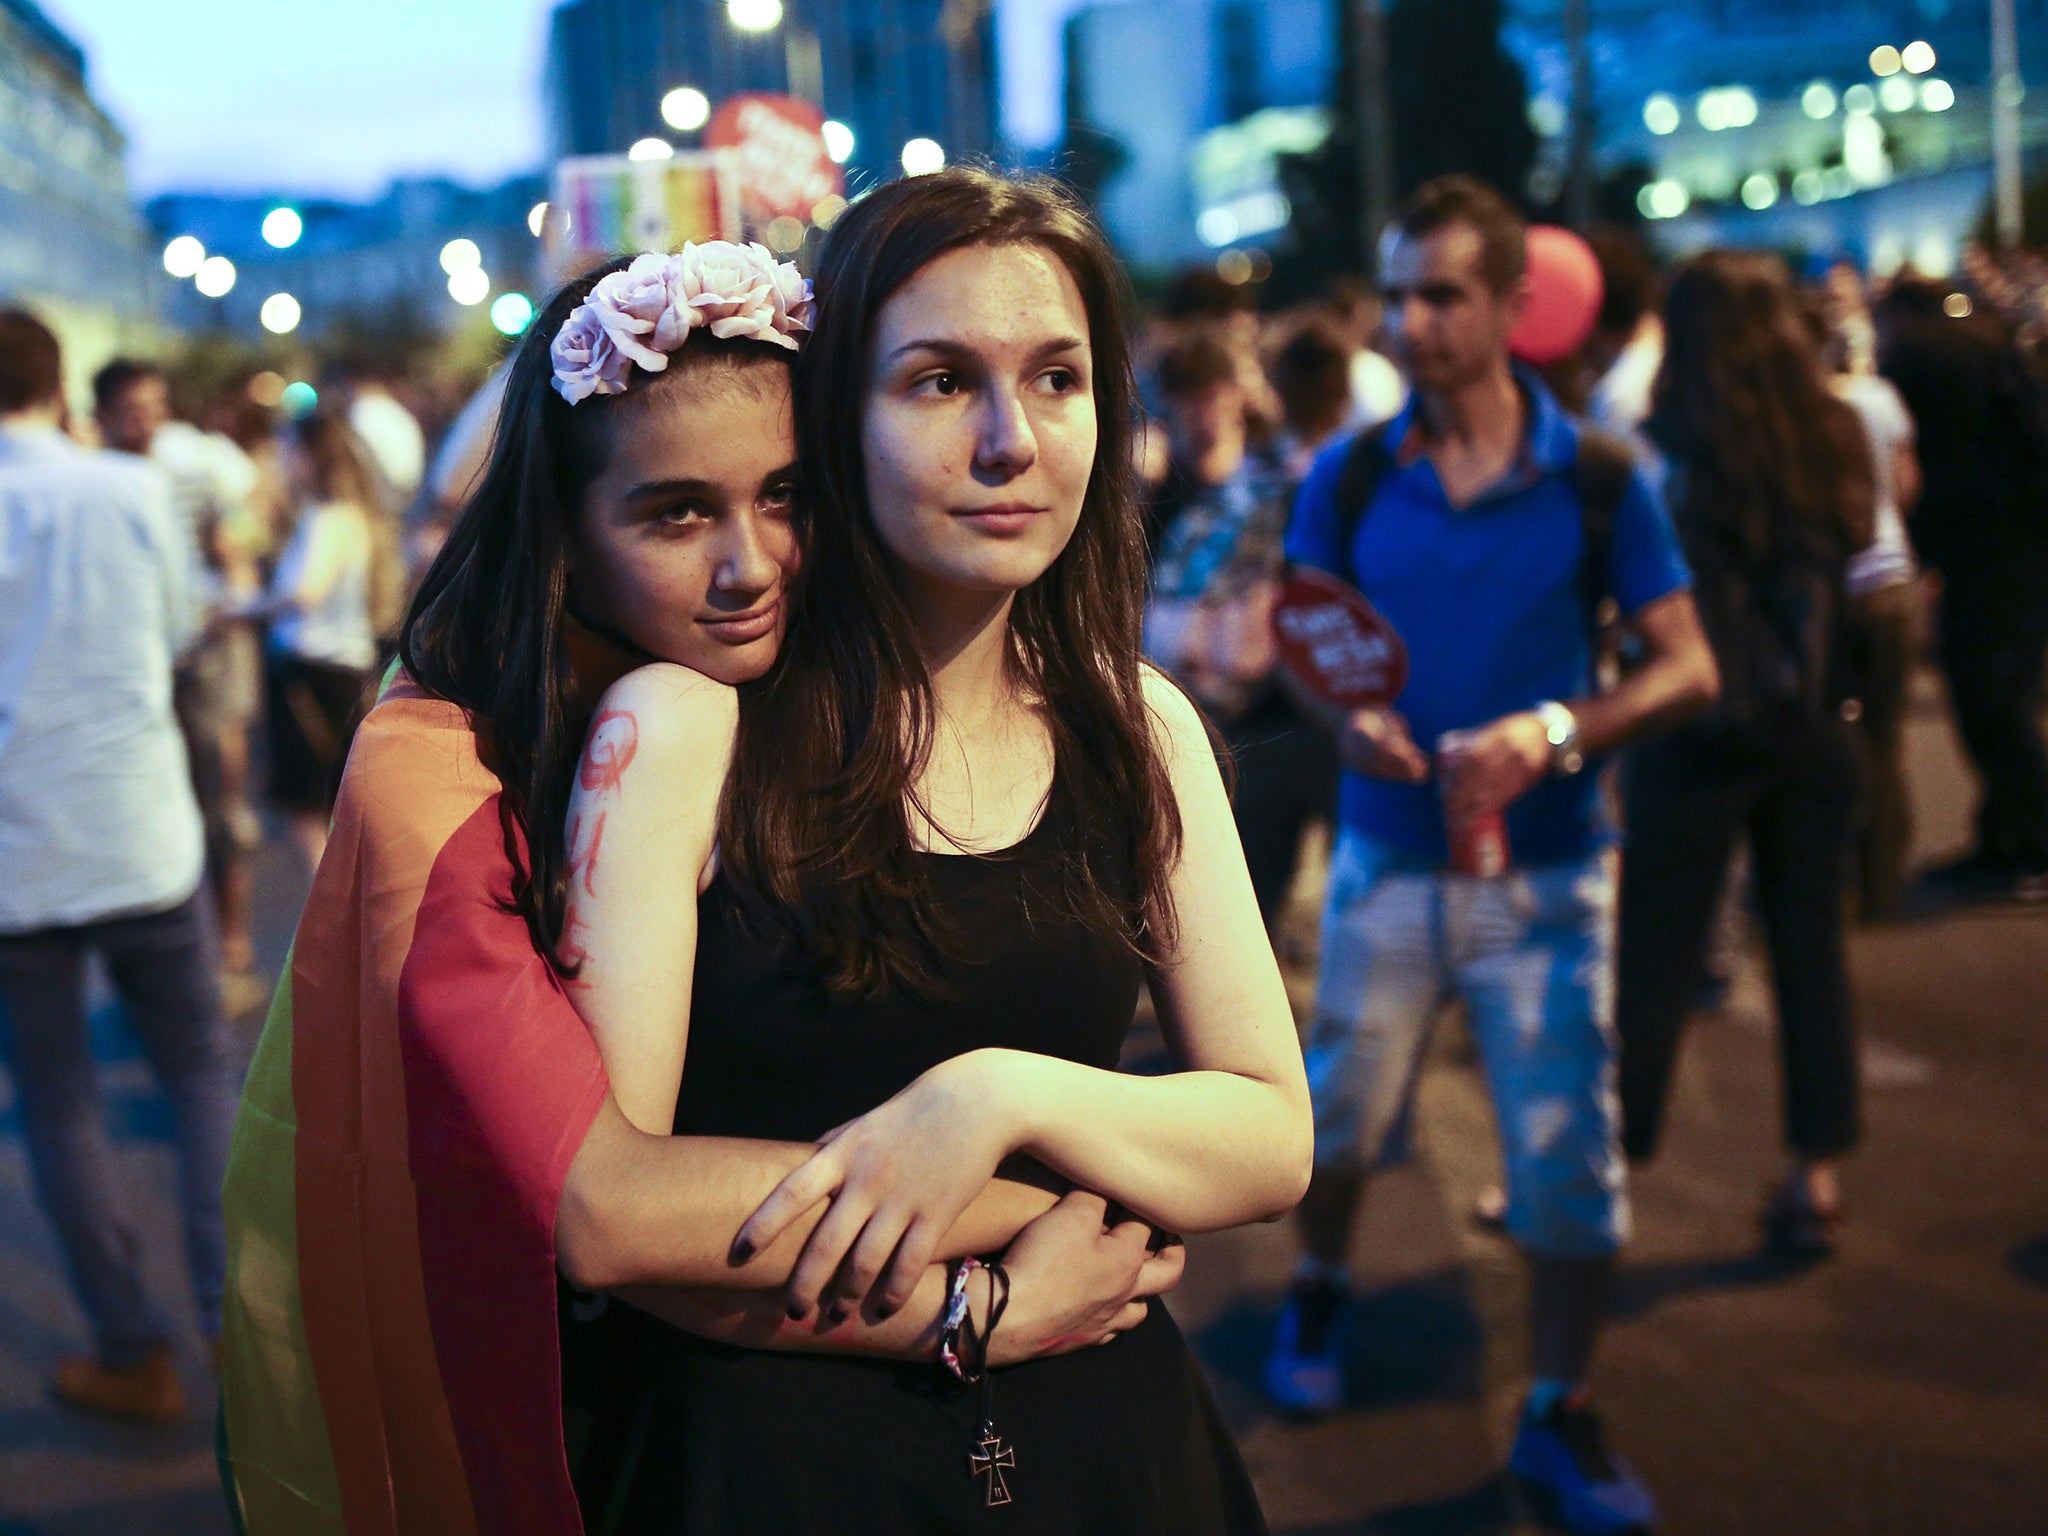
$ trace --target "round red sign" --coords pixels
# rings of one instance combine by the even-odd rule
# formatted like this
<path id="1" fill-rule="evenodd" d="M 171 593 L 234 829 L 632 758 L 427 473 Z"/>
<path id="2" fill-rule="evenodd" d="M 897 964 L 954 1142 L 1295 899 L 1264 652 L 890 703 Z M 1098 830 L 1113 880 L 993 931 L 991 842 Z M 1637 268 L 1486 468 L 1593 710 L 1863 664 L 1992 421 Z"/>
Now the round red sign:
<path id="1" fill-rule="evenodd" d="M 1399 696 L 1408 679 L 1409 657 L 1400 636 L 1357 590 L 1333 576 L 1312 568 L 1298 568 L 1288 577 L 1272 618 L 1280 665 L 1316 696 L 1342 707 L 1389 704 Z"/>
<path id="2" fill-rule="evenodd" d="M 745 93 L 725 99 L 711 119 L 703 137 L 707 148 L 734 150 L 747 221 L 758 226 L 780 216 L 809 221 L 818 202 L 843 190 L 842 169 L 831 160 L 822 131 L 824 116 L 817 106 L 782 93 Z"/>

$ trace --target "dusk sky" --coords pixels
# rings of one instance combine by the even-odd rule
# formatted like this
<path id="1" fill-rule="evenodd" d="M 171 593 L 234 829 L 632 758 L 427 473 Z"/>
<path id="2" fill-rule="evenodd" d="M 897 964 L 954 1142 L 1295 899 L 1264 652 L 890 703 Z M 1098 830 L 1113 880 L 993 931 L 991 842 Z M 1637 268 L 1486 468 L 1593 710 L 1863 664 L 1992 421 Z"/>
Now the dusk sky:
<path id="1" fill-rule="evenodd" d="M 129 176 L 139 197 L 169 189 L 270 190 L 357 196 L 373 193 L 395 174 L 438 173 L 481 184 L 540 164 L 545 139 L 539 88 L 550 0 L 352 0 L 346 5 L 288 6 L 273 0 L 206 0 L 183 6 L 161 0 L 39 0 L 45 12 L 87 49 L 90 87 L 130 136 Z M 1042 145 L 1058 135 L 1058 23 L 1080 0 L 999 0 L 1005 129 L 1015 143 Z"/>

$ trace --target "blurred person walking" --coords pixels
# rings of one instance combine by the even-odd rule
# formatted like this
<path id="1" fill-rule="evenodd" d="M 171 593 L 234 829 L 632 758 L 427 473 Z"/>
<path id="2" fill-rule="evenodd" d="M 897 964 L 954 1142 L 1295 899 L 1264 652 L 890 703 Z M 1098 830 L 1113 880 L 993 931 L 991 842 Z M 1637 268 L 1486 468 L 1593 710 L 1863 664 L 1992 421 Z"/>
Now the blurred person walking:
<path id="1" fill-rule="evenodd" d="M 1378 423 L 1357 420 L 1351 382 L 1351 354 L 1342 336 L 1327 322 L 1312 320 L 1299 326 L 1275 354 L 1270 370 L 1271 384 L 1282 408 L 1282 422 L 1273 442 L 1274 455 L 1294 488 L 1305 478 L 1316 457 L 1347 431 Z"/>
<path id="2" fill-rule="evenodd" d="M 1265 1378 L 1269 1395 L 1294 1411 L 1328 1412 L 1341 1404 L 1342 1323 L 1351 1235 L 1370 1172 L 1403 1159 L 1429 1028 L 1444 1002 L 1461 998 L 1485 1063 L 1509 1177 L 1508 1231 L 1531 1261 L 1534 1377 L 1509 1464 L 1574 1530 L 1620 1532 L 1654 1519 L 1652 1495 L 1606 1445 L 1584 1386 L 1616 1257 L 1628 1229 L 1610 1009 L 1614 872 L 1592 759 L 1699 711 L 1715 696 L 1714 670 L 1668 519 L 1622 445 L 1580 431 L 1534 374 L 1511 365 L 1507 341 L 1526 300 L 1526 226 L 1504 199 L 1471 178 L 1447 177 L 1417 191 L 1388 236 L 1382 263 L 1396 350 L 1414 382 L 1414 401 L 1391 423 L 1323 456 L 1301 491 L 1287 541 L 1291 558 L 1356 582 L 1408 643 L 1412 676 L 1396 707 L 1347 712 L 1310 704 L 1336 736 L 1345 768 L 1309 1065 L 1317 1122 L 1316 1175 L 1299 1217 L 1307 1254 L 1283 1314 Z M 1642 637 L 1643 663 L 1606 695 L 1595 690 L 1596 628 L 1610 599 Z M 1452 853 L 1491 821 L 1513 859 L 1489 874 Z"/>
<path id="3" fill-rule="evenodd" d="M 2001 321 L 1985 313 L 1953 317 L 1943 312 L 1946 290 L 1920 279 L 1896 283 L 1877 315 L 1883 373 L 1896 385 L 1916 425 L 1924 488 L 1909 525 L 1920 557 L 1940 575 L 1939 654 L 1961 738 L 1983 786 L 1974 851 L 1929 875 L 1935 886 L 1957 898 L 2048 901 L 2048 754 L 2039 723 L 2048 635 L 2048 425 L 2042 390 Z"/>
<path id="4" fill-rule="evenodd" d="M 254 854 L 264 838 L 252 801 L 251 736 L 263 702 L 261 641 L 254 625 L 233 613 L 260 591 L 261 577 L 255 556 L 252 505 L 261 481 L 256 463 L 234 441 L 175 418 L 166 375 L 151 363 L 118 357 L 101 368 L 92 381 L 101 440 L 109 449 L 150 459 L 166 472 L 197 563 L 203 630 L 176 666 L 174 698 L 205 829 L 208 873 L 217 906 L 230 1012 L 238 1014 L 260 999 L 264 989 L 253 977 Z"/>
<path id="5" fill-rule="evenodd" d="M 56 337 L 29 314 L 0 311 L 0 871 L 0 997 L 34 1185 L 94 1334 L 94 1356 L 60 1361 L 53 1390 L 71 1406 L 164 1424 L 185 1411 L 166 1317 L 146 1292 L 96 1085 L 86 1010 L 86 956 L 100 953 L 153 1071 L 174 1108 L 188 1264 L 205 1337 L 219 1339 L 224 1256 L 219 1199 L 236 1087 L 222 1032 L 211 907 L 203 889 L 203 832 L 173 707 L 172 660 L 198 630 L 192 551 L 162 472 L 119 453 L 81 450 L 61 433 L 61 359 Z"/>
<path id="6" fill-rule="evenodd" d="M 1873 529 L 1871 544 L 1852 556 L 1845 572 L 1845 678 L 1856 699 L 1855 721 L 1864 759 L 1864 796 L 1858 822 L 1853 881 L 1858 914 L 1866 922 L 1896 917 L 1901 909 L 1913 828 L 1903 763 L 1903 730 L 1911 672 L 1925 644 L 1926 605 L 1921 574 L 1906 528 L 1905 513 L 1919 498 L 1921 477 L 1913 420 L 1893 383 L 1874 372 L 1857 328 L 1838 319 L 1839 304 L 1823 301 L 1804 306 L 1810 337 L 1822 353 L 1833 393 L 1857 412 L 1870 455 Z"/>
<path id="7" fill-rule="evenodd" d="M 1859 782 L 1857 747 L 1842 707 L 1839 646 L 1848 560 L 1872 540 L 1871 458 L 1857 412 L 1836 398 L 1799 317 L 1782 263 L 1770 256 L 1717 250 L 1690 261 L 1672 281 L 1665 312 L 1667 351 L 1645 431 L 1661 457 L 1668 496 L 1722 678 L 1722 698 L 1710 716 L 1633 752 L 1625 771 L 1626 852 L 1622 885 L 1617 1001 L 1625 1148 L 1634 1159 L 1655 1154 L 1678 1045 L 1733 849 L 1746 834 L 1776 989 L 1790 1170 L 1763 1215 L 1774 1244 L 1802 1255 L 1828 1252 L 1839 1220 L 1838 1162 L 1858 1140 L 1854 1023 L 1844 947 L 1844 898 Z"/>
<path id="8" fill-rule="evenodd" d="M 365 448 L 341 415 L 317 411 L 296 424 L 287 447 L 287 472 L 300 517 L 274 571 L 269 595 L 257 610 L 271 619 L 267 711 L 271 800 L 286 813 L 309 868 L 318 866 L 348 748 L 404 602 L 404 575 L 396 519 Z"/>
<path id="9" fill-rule="evenodd" d="M 1261 914 L 1271 930 L 1292 883 L 1305 826 L 1334 815 L 1338 768 L 1329 733 L 1305 719 L 1277 681 L 1271 621 L 1284 560 L 1283 542 L 1295 480 L 1278 454 L 1247 447 L 1247 403 L 1233 353 L 1214 335 L 1195 331 L 1169 347 L 1156 364 L 1171 460 L 1166 482 L 1154 493 L 1147 519 L 1156 549 L 1145 621 L 1145 653 L 1202 704 L 1221 732 L 1238 769 L 1233 810 Z M 1341 403 L 1344 377 L 1339 353 L 1337 381 Z"/>

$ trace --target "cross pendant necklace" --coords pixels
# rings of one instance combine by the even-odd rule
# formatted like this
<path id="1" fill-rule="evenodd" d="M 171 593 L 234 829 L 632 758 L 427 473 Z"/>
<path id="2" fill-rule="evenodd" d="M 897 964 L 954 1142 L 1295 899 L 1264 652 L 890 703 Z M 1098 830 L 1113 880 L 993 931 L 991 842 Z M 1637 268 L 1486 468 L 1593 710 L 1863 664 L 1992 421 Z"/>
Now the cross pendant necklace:
<path id="1" fill-rule="evenodd" d="M 970 1477 L 987 1476 L 990 1480 L 987 1489 L 986 1506 L 991 1508 L 1012 1503 L 1012 1495 L 1003 1474 L 1007 1470 L 1014 1470 L 1016 1463 L 1013 1448 L 1005 1444 L 990 1421 L 984 1419 L 978 1432 L 978 1447 L 968 1456 Z"/>

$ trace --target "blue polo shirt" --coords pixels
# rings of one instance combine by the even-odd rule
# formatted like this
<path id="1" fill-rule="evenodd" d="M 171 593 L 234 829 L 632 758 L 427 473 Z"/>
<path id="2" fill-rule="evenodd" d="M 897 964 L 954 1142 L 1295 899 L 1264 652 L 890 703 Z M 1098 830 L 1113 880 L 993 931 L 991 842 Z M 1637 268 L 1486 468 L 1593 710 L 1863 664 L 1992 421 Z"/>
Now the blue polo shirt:
<path id="1" fill-rule="evenodd" d="M 1417 409 L 1413 402 L 1389 424 L 1385 445 L 1392 458 L 1350 550 L 1340 548 L 1344 520 L 1336 495 L 1348 441 L 1320 454 L 1297 496 L 1286 544 L 1288 558 L 1353 581 L 1402 636 L 1411 655 L 1411 677 L 1396 705 L 1425 753 L 1444 732 L 1477 726 L 1548 700 L 1568 701 L 1592 691 L 1592 628 L 1580 575 L 1584 542 L 1574 474 L 1580 430 L 1539 379 L 1517 370 L 1528 408 L 1527 434 L 1517 464 L 1500 482 L 1464 508 L 1453 508 L 1428 457 L 1403 453 Z M 1578 776 L 1544 781 L 1508 810 L 1509 842 L 1516 862 L 1539 864 L 1582 860 L 1612 838 L 1592 764 Z M 1639 469 L 1615 512 L 1608 589 L 1626 616 L 1689 584 L 1689 574 L 1667 515 Z M 1441 864 L 1448 856 L 1437 784 L 1406 785 L 1345 771 L 1341 793 L 1340 824 L 1421 863 Z"/>

